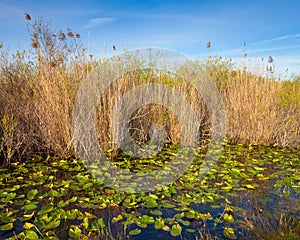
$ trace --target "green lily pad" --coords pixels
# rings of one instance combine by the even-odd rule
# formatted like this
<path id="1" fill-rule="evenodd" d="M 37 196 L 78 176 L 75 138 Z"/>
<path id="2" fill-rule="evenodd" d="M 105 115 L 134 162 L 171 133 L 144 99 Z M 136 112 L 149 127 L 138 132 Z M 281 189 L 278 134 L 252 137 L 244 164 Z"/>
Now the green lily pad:
<path id="1" fill-rule="evenodd" d="M 148 225 L 144 223 L 138 222 L 136 222 L 137 226 L 143 228 L 147 228 Z"/>
<path id="2" fill-rule="evenodd" d="M 28 214 L 24 214 L 23 217 L 20 218 L 21 221 L 25 221 L 29 220 L 34 216 L 35 212 L 34 210 L 32 213 Z"/>
<path id="3" fill-rule="evenodd" d="M 65 207 L 69 205 L 69 200 L 65 201 L 64 200 L 60 200 L 57 204 L 57 207 L 61 208 Z"/>
<path id="4" fill-rule="evenodd" d="M 129 234 L 130 235 L 137 235 L 141 233 L 141 230 L 137 228 L 135 229 L 130 231 Z"/>
<path id="5" fill-rule="evenodd" d="M 6 223 L 8 224 L 0 225 L 0 230 L 4 230 L 3 231 L 7 230 L 11 230 L 13 227 L 13 223 Z"/>
<path id="6" fill-rule="evenodd" d="M 155 229 L 162 229 L 165 225 L 164 219 L 162 218 L 156 218 L 155 221 L 154 225 Z"/>
<path id="7" fill-rule="evenodd" d="M 35 231 L 30 230 L 26 230 L 24 231 L 25 235 L 25 239 L 32 240 L 38 240 L 39 238 L 39 237 Z"/>
<path id="8" fill-rule="evenodd" d="M 29 210 L 33 210 L 37 208 L 37 206 L 38 205 L 34 204 L 29 203 L 29 204 L 24 205 L 21 209 L 26 211 Z"/>
<path id="9" fill-rule="evenodd" d="M 251 179 L 246 173 L 242 172 L 238 175 L 241 177 L 243 177 L 241 178 L 248 180 L 246 179 Z"/>
<path id="10" fill-rule="evenodd" d="M 70 237 L 77 239 L 81 237 L 81 233 L 82 233 L 81 229 L 79 227 L 75 226 L 76 227 L 70 228 L 68 233 Z"/>
<path id="11" fill-rule="evenodd" d="M 49 222 L 48 224 L 44 226 L 44 229 L 49 229 L 47 230 L 52 229 L 59 227 L 61 222 L 60 221 L 58 218 L 57 220 Z"/>
<path id="12" fill-rule="evenodd" d="M 139 219 L 140 219 L 141 223 L 146 224 L 153 224 L 154 222 L 154 218 L 151 216 L 146 215 L 142 215 Z"/>
<path id="13" fill-rule="evenodd" d="M 170 233 L 171 235 L 175 237 L 181 235 L 182 229 L 182 228 L 178 223 L 173 225 L 172 226 Z"/>
<path id="14" fill-rule="evenodd" d="M 73 203 L 77 201 L 78 197 L 77 196 L 73 196 L 70 200 L 69 198 L 69 202 Z"/>
<path id="15" fill-rule="evenodd" d="M 186 232 L 191 233 L 195 233 L 197 231 L 194 229 L 185 229 Z"/>
<path id="16" fill-rule="evenodd" d="M 39 215 L 37 216 L 40 216 L 47 213 L 52 211 L 54 207 L 54 205 L 53 204 L 49 204 L 47 205 L 40 210 L 37 214 Z"/>
<path id="17" fill-rule="evenodd" d="M 92 223 L 94 224 L 92 224 L 94 228 L 99 229 L 104 229 L 106 227 L 103 219 L 102 218 L 98 218 L 95 222 Z"/>
<path id="18" fill-rule="evenodd" d="M 83 220 L 82 227 L 83 225 L 84 229 L 88 229 L 89 225 L 89 220 L 86 216 Z"/>
<path id="19" fill-rule="evenodd" d="M 234 223 L 234 219 L 232 215 L 227 213 L 225 213 L 223 217 L 225 222 L 232 223 Z"/>
<path id="20" fill-rule="evenodd" d="M 190 221 L 186 220 L 181 220 L 183 219 L 179 220 L 179 222 L 186 226 L 189 226 L 190 225 Z"/>
<path id="21" fill-rule="evenodd" d="M 30 190 L 29 193 L 28 191 L 26 195 L 29 200 L 33 200 L 36 196 L 38 194 L 38 190 L 34 189 Z"/>
<path id="22" fill-rule="evenodd" d="M 174 208 L 175 206 L 175 205 L 168 202 L 164 202 L 161 206 L 164 208 Z"/>
<path id="23" fill-rule="evenodd" d="M 60 196 L 59 192 L 53 189 L 52 189 L 48 192 L 49 196 L 54 197 L 60 197 Z"/>
<path id="24" fill-rule="evenodd" d="M 14 200 L 14 204 L 18 206 L 23 206 L 25 202 L 23 202 L 25 201 L 20 199 L 20 200 L 15 199 L 17 200 Z"/>
<path id="25" fill-rule="evenodd" d="M 76 212 L 76 209 L 71 209 L 73 210 L 68 210 L 65 212 L 67 220 L 68 219 L 73 220 L 77 218 L 77 213 L 78 209 Z"/>
<path id="26" fill-rule="evenodd" d="M 157 216 L 161 216 L 163 214 L 162 211 L 155 209 L 153 210 L 151 210 L 150 213 Z"/>
<path id="27" fill-rule="evenodd" d="M 12 223 L 16 221 L 16 218 L 15 217 L 3 216 L 0 218 L 0 222 L 5 223 Z"/>
<path id="28" fill-rule="evenodd" d="M 16 197 L 16 193 L 14 192 L 10 192 L 12 193 L 8 193 L 4 200 L 4 202 L 7 202 L 12 200 Z"/>
<path id="29" fill-rule="evenodd" d="M 156 200 L 158 198 L 156 198 L 149 196 L 145 196 L 143 199 L 145 203 L 145 207 L 148 208 L 157 208 L 158 206 L 158 204 Z"/>
<path id="30" fill-rule="evenodd" d="M 83 185 L 82 189 L 84 189 L 84 190 L 89 188 L 94 185 L 92 184 L 94 183 L 87 183 Z"/>

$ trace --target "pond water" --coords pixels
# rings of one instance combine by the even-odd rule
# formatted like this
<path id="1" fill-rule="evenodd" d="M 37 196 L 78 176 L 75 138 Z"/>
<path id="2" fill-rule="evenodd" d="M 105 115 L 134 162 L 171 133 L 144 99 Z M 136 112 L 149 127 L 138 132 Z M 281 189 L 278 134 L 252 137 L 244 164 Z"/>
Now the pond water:
<path id="1" fill-rule="evenodd" d="M 45 158 L 37 157 L 27 162 L 14 164 L 8 169 L 0 169 L 0 239 L 102 239 L 141 239 L 145 240 L 156 239 L 300 239 L 300 149 L 281 149 L 273 146 L 239 145 L 226 145 L 219 160 L 204 177 L 199 178 L 198 174 L 206 152 L 199 150 L 193 163 L 179 179 L 169 186 L 158 186 L 156 190 L 150 193 L 127 193 L 109 188 L 100 180 L 93 177 L 84 167 L 80 160 L 72 158 L 67 159 Z M 158 168 L 167 163 L 162 156 L 138 161 L 128 156 L 121 156 L 115 164 L 122 167 L 124 162 L 131 168 L 147 169 Z M 166 150 L 166 155 L 171 155 Z"/>

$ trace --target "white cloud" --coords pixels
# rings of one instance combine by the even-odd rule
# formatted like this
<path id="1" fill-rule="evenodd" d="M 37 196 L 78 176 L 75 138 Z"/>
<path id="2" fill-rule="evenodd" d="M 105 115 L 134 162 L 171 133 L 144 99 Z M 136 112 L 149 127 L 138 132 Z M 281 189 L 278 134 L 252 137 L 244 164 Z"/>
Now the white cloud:
<path id="1" fill-rule="evenodd" d="M 249 43 L 249 45 L 256 45 L 265 43 L 269 43 L 275 41 L 280 41 L 288 39 L 297 38 L 299 38 L 300 36 L 299 32 L 298 34 L 293 34 L 280 36 L 275 38 L 272 38 L 260 41 Z"/>
<path id="2" fill-rule="evenodd" d="M 246 50 L 245 53 L 250 54 L 259 54 L 263 52 L 271 52 L 273 53 L 277 51 L 287 50 L 291 49 L 295 49 L 300 48 L 300 45 L 298 44 L 299 45 L 282 46 L 278 47 L 262 48 L 251 48 Z M 240 55 L 241 56 L 245 55 L 244 54 L 244 50 L 241 48 L 238 48 L 234 49 L 227 49 L 216 51 L 211 52 L 211 55 L 228 56 L 232 56 L 232 57 Z"/>
<path id="3" fill-rule="evenodd" d="M 90 19 L 87 25 L 83 27 L 85 28 L 83 29 L 88 29 L 96 26 L 104 24 L 108 24 L 114 21 L 115 19 L 111 17 L 103 17 L 99 18 L 96 18 Z"/>

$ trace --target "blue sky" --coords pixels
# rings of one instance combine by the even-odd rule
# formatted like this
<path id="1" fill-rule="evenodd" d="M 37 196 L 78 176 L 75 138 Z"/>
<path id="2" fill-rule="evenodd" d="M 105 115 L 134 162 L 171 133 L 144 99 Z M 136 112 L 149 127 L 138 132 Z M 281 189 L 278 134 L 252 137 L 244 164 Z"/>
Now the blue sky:
<path id="1" fill-rule="evenodd" d="M 172 49 L 194 58 L 204 58 L 208 54 L 231 58 L 238 60 L 243 54 L 245 41 L 247 56 L 252 62 L 262 57 L 266 59 L 271 55 L 275 61 L 275 69 L 277 74 L 284 74 L 286 67 L 291 72 L 300 73 L 300 1 L 296 0 L 287 1 L 283 0 L 257 0 L 249 1 L 220 0 L 178 1 L 138 0 L 122 1 L 106 0 L 66 1 L 56 0 L 48 1 L 26 0 L 22 1 L 14 0 L 0 0 L 0 41 L 4 46 L 9 47 L 13 50 L 30 48 L 30 39 L 26 28 L 25 13 L 29 13 L 33 19 L 41 17 L 50 23 L 53 29 L 66 30 L 67 27 L 80 34 L 85 45 L 94 56 L 104 57 L 112 54 L 112 45 L 116 45 L 119 54 L 125 49 L 134 49 L 142 47 L 158 47 Z M 205 46 L 209 40 L 213 46 L 208 50 Z"/>

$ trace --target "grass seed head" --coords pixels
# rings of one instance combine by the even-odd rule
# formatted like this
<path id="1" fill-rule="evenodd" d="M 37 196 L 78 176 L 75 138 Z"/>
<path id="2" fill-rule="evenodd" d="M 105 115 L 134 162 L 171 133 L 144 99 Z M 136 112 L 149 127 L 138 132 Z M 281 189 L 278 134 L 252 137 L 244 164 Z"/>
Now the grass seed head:
<path id="1" fill-rule="evenodd" d="M 39 46 L 40 46 L 38 41 L 37 40 L 33 40 L 31 43 L 31 46 L 34 48 L 39 48 Z"/>
<path id="2" fill-rule="evenodd" d="M 64 41 L 66 38 L 65 34 L 62 32 L 60 32 L 58 38 L 59 40 Z"/>
<path id="3" fill-rule="evenodd" d="M 25 13 L 25 19 L 29 21 L 31 20 L 31 16 L 27 13 Z"/>
<path id="4" fill-rule="evenodd" d="M 74 34 L 70 31 L 68 31 L 67 34 L 68 37 L 74 37 Z"/>

